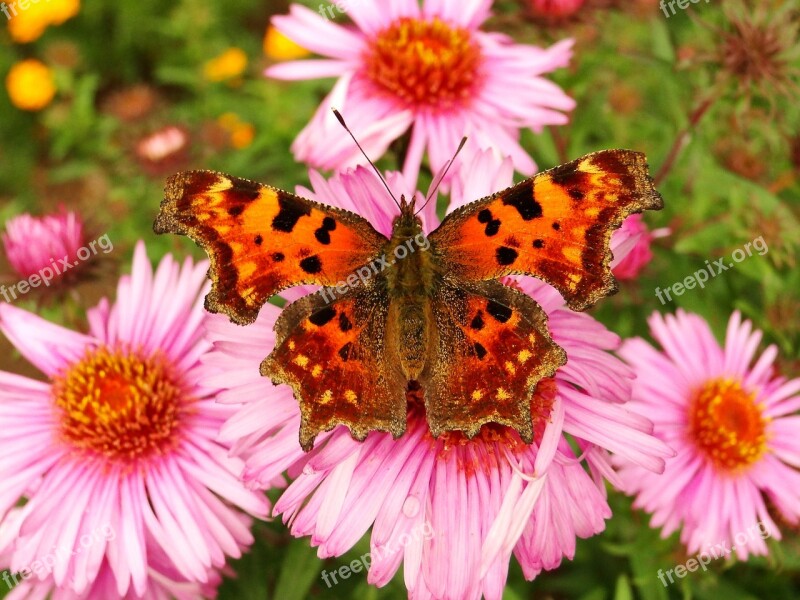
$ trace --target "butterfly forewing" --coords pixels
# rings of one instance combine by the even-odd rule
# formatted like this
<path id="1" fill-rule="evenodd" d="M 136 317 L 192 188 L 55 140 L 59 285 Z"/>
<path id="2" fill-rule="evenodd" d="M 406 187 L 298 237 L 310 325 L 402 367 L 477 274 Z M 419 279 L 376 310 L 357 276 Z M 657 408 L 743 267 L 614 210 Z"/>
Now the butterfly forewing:
<path id="1" fill-rule="evenodd" d="M 379 254 L 387 240 L 360 216 L 247 180 L 209 171 L 192 171 L 177 174 L 168 180 L 160 212 L 154 226 L 156 233 L 172 232 L 187 235 L 205 249 L 211 261 L 212 290 L 206 298 L 206 308 L 212 312 L 223 312 L 240 325 L 254 322 L 261 306 L 273 295 L 285 288 L 305 284 L 336 285 Z"/>
<path id="2" fill-rule="evenodd" d="M 573 310 L 583 310 L 617 289 L 611 270 L 610 235 L 630 214 L 648 209 L 659 209 L 664 205 L 648 173 L 644 154 L 626 150 L 609 150 L 594 153 L 537 175 L 509 189 L 465 206 L 448 216 L 430 238 L 440 254 L 443 268 L 449 277 L 472 281 L 494 279 L 507 275 L 520 274 L 535 276 L 555 286 Z"/>

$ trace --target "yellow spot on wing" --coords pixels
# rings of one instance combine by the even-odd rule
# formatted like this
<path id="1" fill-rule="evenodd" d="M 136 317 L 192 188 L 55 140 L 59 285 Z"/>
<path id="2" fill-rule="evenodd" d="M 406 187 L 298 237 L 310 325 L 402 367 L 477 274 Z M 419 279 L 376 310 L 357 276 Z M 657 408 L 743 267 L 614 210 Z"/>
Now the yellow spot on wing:
<path id="1" fill-rule="evenodd" d="M 309 362 L 309 358 L 306 356 L 301 354 L 296 357 L 294 361 L 296 365 L 300 366 L 301 368 L 305 368 Z"/>
<path id="2" fill-rule="evenodd" d="M 357 394 L 352 390 L 346 390 L 344 394 L 344 396 L 347 401 L 351 403 L 355 403 L 357 399 Z"/>
<path id="3" fill-rule="evenodd" d="M 476 391 L 473 391 L 471 396 L 473 401 L 478 401 L 482 399 L 484 394 L 483 395 L 483 391 L 479 390 L 474 390 Z"/>
<path id="4" fill-rule="evenodd" d="M 518 362 L 522 364 L 524 364 L 532 355 L 530 351 L 526 350 L 523 350 L 518 353 L 517 358 Z"/>
<path id="5" fill-rule="evenodd" d="M 252 276 L 256 271 L 258 269 L 258 265 L 253 261 L 249 261 L 239 266 L 238 271 L 240 278 L 248 278 Z"/>
<path id="6" fill-rule="evenodd" d="M 504 400 L 508 400 L 510 397 L 509 393 L 502 387 L 497 389 L 497 399 L 502 401 Z"/>
<path id="7" fill-rule="evenodd" d="M 563 255 L 571 262 L 579 262 L 581 258 L 581 249 L 570 246 L 565 246 L 562 250 Z"/>
<path id="8" fill-rule="evenodd" d="M 324 392 L 320 398 L 320 402 L 321 404 L 325 404 L 329 403 L 332 399 L 332 390 L 329 389 Z"/>
<path id="9" fill-rule="evenodd" d="M 506 361 L 504 367 L 505 365 L 505 369 L 510 373 L 508 374 L 514 375 L 516 371 L 516 369 L 514 365 L 511 361 Z"/>
<path id="10" fill-rule="evenodd" d="M 317 364 L 313 368 L 311 373 L 314 378 L 318 378 L 321 374 L 322 373 L 322 369 L 321 365 Z"/>

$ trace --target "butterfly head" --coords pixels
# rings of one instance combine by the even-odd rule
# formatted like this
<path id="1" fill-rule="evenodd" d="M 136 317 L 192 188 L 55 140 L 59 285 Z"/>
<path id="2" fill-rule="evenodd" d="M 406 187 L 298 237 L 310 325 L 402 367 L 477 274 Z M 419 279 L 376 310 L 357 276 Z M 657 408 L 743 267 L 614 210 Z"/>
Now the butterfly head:
<path id="1" fill-rule="evenodd" d="M 393 226 L 395 230 L 401 229 L 406 230 L 413 230 L 416 232 L 422 232 L 422 222 L 420 218 L 415 215 L 416 198 L 412 196 L 411 201 L 407 201 L 405 195 L 401 195 L 399 204 L 400 208 L 400 215 L 394 219 Z"/>

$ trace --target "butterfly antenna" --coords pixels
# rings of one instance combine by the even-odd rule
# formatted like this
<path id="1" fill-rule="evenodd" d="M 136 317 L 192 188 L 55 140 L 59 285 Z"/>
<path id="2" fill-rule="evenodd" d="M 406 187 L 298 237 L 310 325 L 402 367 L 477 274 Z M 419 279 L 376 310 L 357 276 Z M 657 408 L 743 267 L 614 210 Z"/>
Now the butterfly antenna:
<path id="1" fill-rule="evenodd" d="M 431 189 L 427 198 L 422 206 L 415 214 L 419 214 L 430 201 L 438 189 L 459 154 L 465 145 L 468 139 L 465 135 L 462 139 L 456 151 L 439 178 Z"/>
<path id="2" fill-rule="evenodd" d="M 385 179 L 380 171 L 366 153 L 352 132 L 349 128 L 340 112 L 334 108 L 333 112 L 340 123 L 350 136 L 364 157 L 371 166 L 381 181 L 398 208 L 401 208 L 400 204 L 392 192 Z"/>

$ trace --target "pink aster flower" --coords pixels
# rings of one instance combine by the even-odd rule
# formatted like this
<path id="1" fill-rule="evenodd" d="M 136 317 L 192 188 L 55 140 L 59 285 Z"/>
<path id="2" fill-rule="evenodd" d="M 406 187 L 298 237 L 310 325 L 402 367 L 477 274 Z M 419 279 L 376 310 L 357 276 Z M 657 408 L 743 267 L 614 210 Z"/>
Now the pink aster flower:
<path id="1" fill-rule="evenodd" d="M 678 456 L 668 461 L 664 473 L 658 476 L 624 460 L 620 474 L 629 493 L 636 495 L 635 505 L 652 514 L 651 526 L 662 527 L 663 538 L 682 527 L 681 538 L 689 553 L 708 552 L 722 543 L 740 558 L 767 553 L 766 534 L 780 540 L 780 532 L 770 515 L 772 507 L 790 523 L 797 524 L 800 517 L 800 432 L 800 377 L 789 381 L 774 374 L 772 365 L 778 353 L 775 346 L 769 346 L 756 360 L 756 351 L 763 334 L 735 312 L 729 320 L 724 348 L 716 341 L 705 319 L 680 310 L 673 316 L 652 315 L 649 321 L 651 333 L 664 350 L 658 350 L 640 338 L 625 341 L 620 353 L 635 369 L 637 376 L 631 408 L 655 421 L 654 433 L 675 449 Z"/>
<path id="2" fill-rule="evenodd" d="M 11 556 L 6 545 L 6 550 L 0 558 L 0 562 L 4 567 L 2 574 L 3 581 L 11 591 L 4 597 L 8 600 L 40 600 L 47 598 L 54 600 L 107 600 L 117 598 L 121 600 L 202 600 L 216 597 L 216 591 L 222 579 L 217 569 L 210 569 L 206 583 L 189 581 L 182 577 L 174 568 L 170 568 L 168 559 L 156 561 L 151 560 L 148 566 L 148 579 L 145 593 L 141 596 L 131 589 L 123 596 L 118 595 L 116 578 L 105 558 L 92 585 L 84 593 L 76 593 L 71 588 L 57 586 L 51 574 L 42 573 L 44 579 L 38 579 L 33 569 L 43 570 L 51 565 L 58 551 L 51 551 L 48 555 L 17 573 L 7 568 Z M 96 535 L 87 536 L 82 546 L 82 550 L 88 550 L 97 542 L 103 539 L 113 539 L 115 533 L 109 528 L 105 528 Z M 5 537 L 5 532 L 13 530 L 21 513 L 21 509 L 13 509 L 4 521 L 0 537 Z M 152 546 L 147 549 L 151 552 L 158 553 L 158 547 Z M 240 516 L 246 521 L 247 517 Z"/>
<path id="3" fill-rule="evenodd" d="M 645 223 L 643 214 L 634 214 L 626 218 L 619 230 L 613 233 L 612 246 L 619 248 L 624 244 L 627 251 L 626 256 L 615 264 L 613 272 L 616 277 L 621 280 L 628 280 L 636 278 L 641 271 L 649 264 L 653 257 L 651 243 L 655 239 L 669 235 L 670 231 L 667 227 L 650 231 Z M 616 250 L 615 255 L 620 251 Z"/>
<path id="4" fill-rule="evenodd" d="M 535 163 L 518 142 L 521 128 L 540 132 L 545 126 L 566 124 L 568 118 L 563 112 L 573 110 L 575 102 L 543 75 L 568 64 L 573 40 L 564 40 L 547 49 L 515 43 L 504 34 L 483 32 L 479 28 L 490 14 L 491 0 L 464 2 L 452 0 L 404 0 L 385 2 L 374 0 L 357 0 L 340 4 L 354 24 L 353 28 L 335 24 L 322 6 L 319 14 L 299 5 L 292 5 L 289 15 L 274 17 L 271 23 L 288 38 L 325 58 L 282 63 L 268 68 L 266 74 L 277 79 L 292 80 L 338 77 L 338 81 L 292 147 L 297 159 L 316 168 L 338 169 L 355 165 L 363 159 L 330 110 L 338 108 L 369 155 L 374 158 L 384 154 L 391 143 L 410 129 L 410 139 L 403 170 L 409 182 L 416 179 L 426 148 L 432 171 L 437 172 L 449 159 L 465 134 L 472 140 L 466 151 L 487 147 L 512 158 L 515 169 L 528 175 L 536 171 Z"/>
<path id="5" fill-rule="evenodd" d="M 588 315 L 568 311 L 558 293 L 544 283 L 520 280 L 518 286 L 535 296 L 550 317 L 549 325 L 554 339 L 566 350 L 570 360 L 554 377 L 539 384 L 534 399 L 536 443 L 526 446 L 514 431 L 502 426 L 487 425 L 472 441 L 455 431 L 434 439 L 429 432 L 418 393 L 410 392 L 407 431 L 398 441 L 383 432 L 372 432 L 362 444 L 353 440 L 344 426 L 318 436 L 314 450 L 304 455 L 299 446 L 300 411 L 290 389 L 259 376 L 259 363 L 274 346 L 273 326 L 281 310 L 267 303 L 255 324 L 241 329 L 220 316 L 210 321 L 210 337 L 215 347 L 203 360 L 218 373 L 205 380 L 206 385 L 227 388 L 218 396 L 222 403 L 239 406 L 239 411 L 225 424 L 221 436 L 246 463 L 243 478 L 253 488 L 272 487 L 286 470 L 293 480 L 274 507 L 296 536 L 308 536 L 322 558 L 342 555 L 370 530 L 372 562 L 367 579 L 374 585 L 384 586 L 403 564 L 404 580 L 413 598 L 501 598 L 512 553 L 529 579 L 573 556 L 577 537 L 588 537 L 602 531 L 609 514 L 602 479 L 619 482 L 611 468 L 607 450 L 618 453 L 648 469 L 659 471 L 671 450 L 650 435 L 651 423 L 625 409 L 631 387 L 632 371 L 608 351 L 616 349 L 620 339 Z M 373 173 L 361 168 L 336 175 L 329 182 L 312 172 L 313 190 L 297 190 L 318 201 L 367 214 L 379 231 L 387 232 L 397 211 Z M 454 180 L 453 190 L 469 189 L 476 198 L 509 184 L 513 168 L 509 160 L 499 169 L 492 152 L 476 153 L 465 168 L 472 178 L 466 185 Z M 397 173 L 386 178 L 397 196 L 412 190 Z M 570 434 L 581 450 L 577 457 L 563 435 Z M 428 230 L 438 225 L 434 213 L 424 219 Z M 330 586 L 336 583 L 334 572 L 322 580 Z"/>
<path id="6" fill-rule="evenodd" d="M 33 275 L 39 275 L 43 269 L 48 269 L 52 272 L 59 272 L 63 269 L 65 278 L 74 272 L 61 266 L 62 258 L 73 267 L 80 264 L 78 253 L 86 244 L 83 222 L 76 212 L 63 210 L 37 218 L 27 213 L 10 219 L 6 222 L 5 231 L 2 235 L 2 241 L 7 259 L 11 267 L 21 278 L 26 279 Z"/>
<path id="7" fill-rule="evenodd" d="M 149 584 L 157 572 L 176 581 L 208 583 L 214 575 L 209 572 L 224 565 L 227 556 L 237 557 L 252 540 L 247 519 L 239 511 L 263 517 L 269 509 L 263 495 L 246 490 L 237 477 L 241 462 L 228 456 L 228 447 L 216 440 L 217 431 L 232 411 L 215 403 L 215 390 L 197 384 L 202 369 L 198 359 L 209 347 L 203 339 L 205 314 L 202 304 L 207 263 L 179 265 L 168 255 L 153 273 L 142 242 L 136 248 L 131 275 L 120 279 L 115 306 L 104 300 L 87 314 L 89 330 L 86 334 L 70 331 L 8 304 L 0 304 L 0 329 L 24 357 L 42 372 L 48 381 L 39 381 L 0 371 L 0 477 L 4 482 L 0 505 L 3 522 L 0 551 L 10 553 L 10 570 L 32 569 L 36 577 L 81 595 L 96 585 L 106 590 L 113 580 L 118 598 L 151 593 Z M 112 531 L 114 536 L 100 537 L 84 549 L 84 540 L 100 531 Z M 8 512 L 21 501 L 25 502 L 17 517 Z"/>

